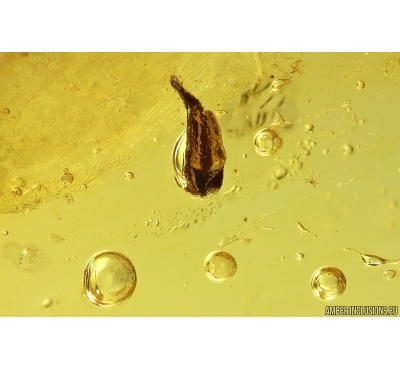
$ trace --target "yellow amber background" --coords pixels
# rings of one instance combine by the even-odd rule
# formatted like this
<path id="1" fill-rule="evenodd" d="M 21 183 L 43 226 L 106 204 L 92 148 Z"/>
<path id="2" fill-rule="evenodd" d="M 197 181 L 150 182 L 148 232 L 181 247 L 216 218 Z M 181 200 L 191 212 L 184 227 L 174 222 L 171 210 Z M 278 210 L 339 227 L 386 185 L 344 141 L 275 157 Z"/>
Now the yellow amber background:
<path id="1" fill-rule="evenodd" d="M 310 286 L 311 276 L 319 268 L 332 265 L 344 273 L 347 282 L 345 292 L 329 305 L 400 305 L 399 276 L 387 281 L 383 273 L 389 269 L 398 270 L 397 264 L 367 267 L 357 253 L 342 250 L 348 248 L 390 260 L 399 259 L 400 104 L 400 54 L 382 53 L 103 53 L 21 53 L 0 55 L 0 223 L 1 316 L 323 316 L 327 303 L 315 297 Z M 183 104 L 168 82 L 172 73 L 181 77 L 186 88 L 200 100 L 205 108 L 215 112 L 221 126 L 227 157 L 223 187 L 216 196 L 202 200 L 194 198 L 177 186 L 172 165 L 172 151 L 187 122 Z M 82 295 L 83 268 L 91 256 L 103 250 L 112 250 L 126 255 L 134 265 L 137 275 L 137 286 L 130 299 L 113 308 L 99 308 Z M 205 256 L 219 248 L 231 254 L 237 262 L 237 273 L 225 283 L 214 283 L 207 278 L 204 268 Z M 258 156 L 252 144 L 257 130 L 268 127 L 274 129 L 282 139 L 283 146 L 271 157 Z M 23 250 L 34 247 L 39 250 L 41 258 L 28 272 L 21 269 L 20 258 Z M 125 172 L 133 172 L 134 178 L 127 182 Z M 64 181 L 66 172 L 72 174 L 73 180 Z M 296 253 L 304 253 L 304 259 L 296 259 Z"/>

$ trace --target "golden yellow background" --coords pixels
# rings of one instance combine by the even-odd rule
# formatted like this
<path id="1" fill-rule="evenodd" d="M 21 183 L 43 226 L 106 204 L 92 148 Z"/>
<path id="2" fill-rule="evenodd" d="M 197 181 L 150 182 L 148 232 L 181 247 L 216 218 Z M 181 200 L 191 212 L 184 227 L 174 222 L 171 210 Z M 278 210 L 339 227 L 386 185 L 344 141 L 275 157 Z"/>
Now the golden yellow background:
<path id="1" fill-rule="evenodd" d="M 2 280 L 0 314 L 8 316 L 323 316 L 326 305 L 399 305 L 399 275 L 387 281 L 383 273 L 389 269 L 397 270 L 397 264 L 367 267 L 357 253 L 342 250 L 348 248 L 390 260 L 399 259 L 399 220 L 400 136 L 399 110 L 400 55 L 391 53 L 21 53 L 0 55 L 0 233 L 0 268 Z M 186 123 L 186 110 L 169 83 L 170 74 L 177 74 L 205 108 L 215 112 L 221 126 L 227 157 L 223 186 L 217 195 L 208 199 L 196 199 L 176 186 L 172 164 L 172 150 Z M 92 255 L 103 250 L 113 250 L 126 255 L 134 265 L 137 275 L 137 287 L 130 299 L 113 308 L 99 308 L 82 295 L 83 268 Z M 311 275 L 323 265 L 339 268 L 347 279 L 346 291 L 339 298 L 326 302 L 315 297 L 311 288 Z M 222 248 L 237 261 L 237 273 L 224 283 L 214 283 L 206 277 L 203 264 L 208 253 L 219 249 L 220 241 L 235 240 Z M 254 151 L 253 138 L 258 130 L 267 127 L 274 128 L 283 140 L 283 146 L 272 157 L 261 157 Z M 21 269 L 20 260 L 23 249 L 36 247 L 42 255 L 35 260 L 30 273 Z M 270 83 L 277 79 L 290 79 L 280 90 L 271 92 Z M 73 182 L 66 185 L 61 181 L 65 168 L 74 176 Z M 258 113 L 267 117 L 261 127 L 256 125 Z M 127 170 L 135 174 L 132 181 L 125 180 Z M 354 149 L 348 156 L 343 149 L 347 144 Z M 42 304 L 47 298 L 53 302 L 48 308 Z M 296 259 L 296 253 L 304 253 L 303 260 Z M 301 232 L 297 223 L 311 232 Z"/>

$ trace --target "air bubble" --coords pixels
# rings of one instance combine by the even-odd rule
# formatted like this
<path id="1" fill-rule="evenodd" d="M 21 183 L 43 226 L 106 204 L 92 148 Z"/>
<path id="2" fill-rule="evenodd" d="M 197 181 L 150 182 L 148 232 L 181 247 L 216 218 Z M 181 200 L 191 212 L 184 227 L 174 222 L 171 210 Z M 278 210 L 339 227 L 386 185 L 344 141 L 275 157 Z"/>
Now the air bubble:
<path id="1" fill-rule="evenodd" d="M 336 298 L 340 296 L 344 291 L 346 287 L 346 281 L 345 277 L 341 271 L 336 268 L 332 267 L 324 267 L 317 270 L 313 275 L 311 279 L 311 285 L 314 295 L 319 298 L 323 300 L 331 300 Z"/>
<path id="2" fill-rule="evenodd" d="M 18 187 L 16 187 L 12 189 L 12 195 L 15 196 L 21 196 L 22 194 L 22 189 Z"/>
<path id="3" fill-rule="evenodd" d="M 291 79 L 278 79 L 274 80 L 271 86 L 272 93 L 279 90 L 289 83 L 292 82 L 293 78 L 289 78 Z"/>
<path id="4" fill-rule="evenodd" d="M 185 177 L 183 175 L 183 167 L 186 145 L 186 130 L 184 130 L 176 142 L 173 151 L 173 166 L 175 174 L 175 178 L 177 183 L 181 188 L 185 189 L 187 184 Z"/>
<path id="5" fill-rule="evenodd" d="M 356 84 L 357 88 L 361 90 L 362 88 L 363 90 L 365 86 L 365 82 L 361 80 L 358 80 Z"/>
<path id="6" fill-rule="evenodd" d="M 100 307 L 111 307 L 121 303 L 129 298 L 135 290 L 137 279 L 135 270 L 130 260 L 122 254 L 111 251 L 103 251 L 92 256 L 85 266 L 83 276 L 83 294 L 94 304 Z"/>
<path id="7" fill-rule="evenodd" d="M 264 128 L 256 133 L 253 140 L 254 146 L 256 153 L 262 156 L 272 156 L 278 150 L 282 147 L 283 141 L 275 131 L 267 128 Z"/>
<path id="8" fill-rule="evenodd" d="M 211 280 L 215 282 L 222 282 L 234 276 L 237 270 L 237 265 L 235 259 L 228 253 L 220 251 L 215 251 L 217 252 L 213 252 L 206 257 L 204 265 L 207 277 Z"/>
<path id="9" fill-rule="evenodd" d="M 52 303 L 52 299 L 48 298 L 47 298 L 43 300 L 42 303 L 43 307 L 48 308 L 52 305 L 53 301 Z"/>
<path id="10" fill-rule="evenodd" d="M 126 172 L 125 175 L 124 174 L 126 180 L 129 181 L 133 180 L 134 178 L 134 174 L 131 172 Z"/>
<path id="11" fill-rule="evenodd" d="M 384 273 L 384 279 L 389 280 L 391 280 L 396 276 L 397 272 L 398 271 L 392 270 L 386 270 Z"/>
<path id="12" fill-rule="evenodd" d="M 314 129 L 314 125 L 310 124 L 306 124 L 305 127 L 305 131 L 308 132 L 312 132 Z"/>
<path id="13" fill-rule="evenodd" d="M 297 253 L 296 256 L 297 261 L 298 260 L 302 260 L 304 258 L 304 254 L 302 253 Z"/>
<path id="14" fill-rule="evenodd" d="M 64 184 L 68 185 L 66 184 L 71 184 L 73 182 L 74 178 L 74 176 L 70 173 L 69 173 L 67 169 L 64 169 L 65 172 L 64 173 L 61 178 L 61 180 Z"/>
<path id="15" fill-rule="evenodd" d="M 279 167 L 275 169 L 274 174 L 275 179 L 280 180 L 284 178 L 288 173 L 288 169 L 284 167 Z"/>
<path id="16" fill-rule="evenodd" d="M 345 144 L 342 149 L 343 149 L 343 155 L 345 156 L 349 156 L 353 153 L 354 149 L 352 145 L 348 144 Z"/>

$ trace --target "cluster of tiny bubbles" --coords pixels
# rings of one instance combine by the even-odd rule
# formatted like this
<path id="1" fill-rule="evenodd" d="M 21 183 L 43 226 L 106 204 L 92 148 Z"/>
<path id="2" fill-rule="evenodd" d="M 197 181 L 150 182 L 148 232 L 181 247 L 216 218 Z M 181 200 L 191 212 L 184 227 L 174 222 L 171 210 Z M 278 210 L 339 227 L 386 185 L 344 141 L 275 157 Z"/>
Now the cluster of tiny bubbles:
<path id="1" fill-rule="evenodd" d="M 276 131 L 268 128 L 265 128 L 258 131 L 255 135 L 253 141 L 254 146 L 256 153 L 262 156 L 268 157 L 274 154 L 282 147 L 283 141 L 279 136 Z"/>
<path id="2" fill-rule="evenodd" d="M 323 300 L 331 300 L 336 298 L 340 296 L 344 291 L 346 287 L 346 280 L 344 275 L 339 269 L 332 267 L 323 267 L 314 272 L 311 279 L 311 284 L 312 290 L 315 296 Z"/>
<path id="3" fill-rule="evenodd" d="M 299 253 L 296 254 L 296 259 L 298 260 L 302 260 L 304 258 L 304 254 L 299 252 Z"/>
<path id="4" fill-rule="evenodd" d="M 124 255 L 120 253 L 112 251 L 102 251 L 92 256 L 87 263 L 83 272 L 83 294 L 95 305 L 101 307 L 111 307 L 126 301 L 133 293 L 136 286 L 137 278 L 135 270 L 130 260 Z"/>
<path id="5" fill-rule="evenodd" d="M 356 84 L 357 88 L 361 90 L 362 89 L 365 87 L 365 82 L 361 80 L 358 80 Z"/>
<path id="6" fill-rule="evenodd" d="M 69 172 L 67 168 L 64 169 L 64 174 L 62 175 L 61 180 L 65 185 L 71 184 L 73 182 L 74 178 L 74 176 Z"/>
<path id="7" fill-rule="evenodd" d="M 124 173 L 126 174 L 124 175 L 126 180 L 129 181 L 133 180 L 134 179 L 134 175 L 133 173 L 128 171 L 129 172 Z"/>
<path id="8" fill-rule="evenodd" d="M 229 253 L 221 251 L 214 251 L 207 256 L 205 260 L 204 265 L 206 275 L 211 281 L 218 282 L 223 282 L 228 279 L 234 276 L 237 270 L 237 264 L 234 258 Z"/>
<path id="9" fill-rule="evenodd" d="M 352 145 L 348 144 L 345 144 L 342 149 L 343 149 L 343 155 L 345 156 L 349 156 L 353 153 L 354 149 Z"/>
<path id="10" fill-rule="evenodd" d="M 397 272 L 398 271 L 392 270 L 386 270 L 384 273 L 384 279 L 387 280 L 391 280 L 396 276 Z"/>

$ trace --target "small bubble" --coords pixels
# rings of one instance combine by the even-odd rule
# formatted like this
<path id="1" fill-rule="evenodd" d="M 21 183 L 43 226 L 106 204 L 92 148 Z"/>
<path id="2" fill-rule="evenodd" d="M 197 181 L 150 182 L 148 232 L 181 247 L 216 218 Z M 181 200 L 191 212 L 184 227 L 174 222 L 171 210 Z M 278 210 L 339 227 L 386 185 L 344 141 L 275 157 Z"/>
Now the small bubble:
<path id="1" fill-rule="evenodd" d="M 331 300 L 336 298 L 340 296 L 344 291 L 346 287 L 346 281 L 345 277 L 341 271 L 336 268 L 332 267 L 324 267 L 317 270 L 313 275 L 311 279 L 311 285 L 314 295 L 319 298 L 323 300 Z"/>
<path id="2" fill-rule="evenodd" d="M 6 230 L 4 230 L 2 233 L 3 236 L 6 236 L 10 233 Z"/>
<path id="3" fill-rule="evenodd" d="M 133 293 L 135 289 L 137 279 L 135 270 L 130 260 L 122 254 L 111 251 L 103 251 L 92 256 L 84 268 L 83 285 L 83 294 L 94 304 L 100 307 L 112 307 L 128 299 Z"/>
<path id="4" fill-rule="evenodd" d="M 66 184 L 71 184 L 73 182 L 74 178 L 74 177 L 71 173 L 67 172 L 68 170 L 67 169 L 64 169 L 64 173 L 61 178 L 61 180 L 64 184 L 68 185 Z M 67 171 L 65 171 L 65 170 L 67 170 Z"/>
<path id="5" fill-rule="evenodd" d="M 9 114 L 10 113 L 10 109 L 8 108 L 4 108 L 3 110 L 3 114 Z"/>
<path id="6" fill-rule="evenodd" d="M 342 149 L 343 149 L 343 155 L 345 156 L 349 156 L 353 153 L 354 149 L 352 145 L 348 144 L 345 144 Z"/>
<path id="7" fill-rule="evenodd" d="M 84 190 L 83 191 L 87 189 L 87 185 L 85 184 L 81 184 L 80 188 L 82 189 L 80 190 Z"/>
<path id="8" fill-rule="evenodd" d="M 133 180 L 134 176 L 135 175 L 131 172 L 126 172 L 125 175 L 124 174 L 126 180 L 129 181 Z"/>
<path id="9" fill-rule="evenodd" d="M 384 279 L 389 280 L 391 280 L 396 276 L 397 272 L 398 271 L 392 270 L 386 270 L 384 273 Z"/>
<path id="10" fill-rule="evenodd" d="M 246 159 L 247 158 L 247 154 L 245 153 L 243 153 L 242 156 L 243 159 Z M 400 169 L 399 167 L 399 171 L 400 173 Z"/>
<path id="11" fill-rule="evenodd" d="M 277 152 L 276 151 L 282 147 L 283 141 L 275 131 L 267 128 L 264 128 L 256 133 L 254 137 L 253 142 L 256 153 L 262 156 L 270 156 Z"/>
<path id="12" fill-rule="evenodd" d="M 356 84 L 357 88 L 361 90 L 362 89 L 365 87 L 365 82 L 361 80 L 358 80 Z"/>
<path id="13" fill-rule="evenodd" d="M 235 259 L 229 254 L 225 252 L 219 251 L 210 253 L 206 258 L 204 264 L 207 277 L 211 280 L 215 282 L 222 282 L 234 276 L 237 270 L 237 265 Z"/>
<path id="14" fill-rule="evenodd" d="M 22 195 L 22 191 L 21 188 L 17 187 L 16 187 L 12 189 L 12 195 L 15 196 L 20 196 Z"/>
<path id="15" fill-rule="evenodd" d="M 157 142 L 159 141 L 157 137 L 155 137 L 154 139 L 153 137 L 153 142 L 155 143 L 159 143 Z"/>
<path id="16" fill-rule="evenodd" d="M 311 148 L 316 146 L 317 144 L 317 142 L 313 141 L 309 143 L 309 147 L 311 147 Z"/>
<path id="17" fill-rule="evenodd" d="M 280 167 L 275 170 L 274 175 L 275 179 L 280 180 L 284 178 L 288 173 L 288 169 L 284 167 Z"/>
<path id="18" fill-rule="evenodd" d="M 314 125 L 310 124 L 306 124 L 305 127 L 305 131 L 308 132 L 312 132 L 314 129 Z"/>
<path id="19" fill-rule="evenodd" d="M 324 154 L 328 154 L 329 153 L 329 149 L 325 149 L 321 152 Z"/>
<path id="20" fill-rule="evenodd" d="M 297 253 L 296 256 L 297 261 L 298 260 L 302 260 L 304 258 L 304 254 L 302 253 Z"/>
<path id="21" fill-rule="evenodd" d="M 159 221 L 157 219 L 154 223 L 155 226 L 158 226 L 159 225 Z"/>
<path id="22" fill-rule="evenodd" d="M 47 298 L 43 300 L 42 303 L 43 307 L 48 308 L 52 305 L 53 301 L 52 303 L 52 299 L 48 298 Z"/>

